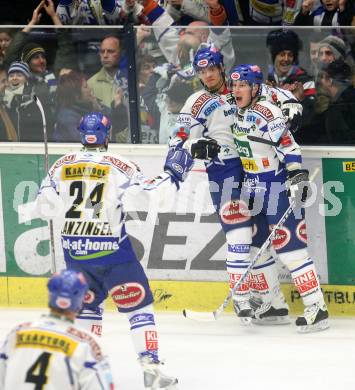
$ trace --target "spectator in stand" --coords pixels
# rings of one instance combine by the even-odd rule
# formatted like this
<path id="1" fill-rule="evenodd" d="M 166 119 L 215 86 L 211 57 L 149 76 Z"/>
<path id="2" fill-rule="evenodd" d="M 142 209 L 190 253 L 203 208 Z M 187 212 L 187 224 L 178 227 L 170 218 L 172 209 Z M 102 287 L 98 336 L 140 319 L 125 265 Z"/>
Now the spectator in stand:
<path id="1" fill-rule="evenodd" d="M 224 19 L 223 23 L 233 26 L 241 24 L 246 25 L 258 25 L 262 26 L 269 25 L 292 25 L 295 17 L 299 10 L 300 9 L 302 0 L 261 0 L 257 1 L 239 0 L 205 0 L 205 2 L 211 9 L 211 5 L 215 10 L 210 9 L 209 16 L 213 15 Z"/>
<path id="2" fill-rule="evenodd" d="M 143 57 L 139 58 L 138 64 L 137 69 L 138 67 L 139 90 L 143 89 L 146 85 L 150 77 L 153 73 L 154 69 L 157 65 L 157 61 L 156 60 L 153 56 L 149 55 L 144 55 Z"/>
<path id="3" fill-rule="evenodd" d="M 158 133 L 159 123 L 155 123 L 153 117 L 148 108 L 144 102 L 143 96 L 145 88 L 150 78 L 154 71 L 154 69 L 157 65 L 157 62 L 155 58 L 149 55 L 144 55 L 138 59 L 137 70 L 138 68 L 138 84 L 140 103 L 141 136 L 141 143 L 158 143 Z"/>
<path id="4" fill-rule="evenodd" d="M 294 81 L 298 81 L 302 82 L 305 96 L 310 96 L 315 94 L 315 86 L 312 79 L 303 68 L 298 65 L 298 55 L 301 48 L 301 42 L 297 34 L 290 30 L 285 30 L 279 29 L 270 32 L 267 37 L 266 44 L 269 49 L 271 55 L 272 65 L 269 66 L 268 73 L 268 82 L 273 86 L 282 87 L 285 83 L 286 80 L 292 77 Z"/>
<path id="5" fill-rule="evenodd" d="M 122 16 L 122 9 L 118 0 L 101 0 L 97 1 L 85 0 L 59 0 L 56 12 L 63 25 L 113 25 L 122 24 L 123 21 Z"/>
<path id="6" fill-rule="evenodd" d="M 315 79 L 319 81 L 318 73 L 328 65 L 338 59 L 344 61 L 346 56 L 346 46 L 344 41 L 340 38 L 336 36 L 330 35 L 320 41 L 318 51 L 318 57 L 317 66 L 315 74 Z M 315 113 L 323 113 L 328 107 L 330 103 L 330 99 L 329 95 L 323 93 L 321 89 L 318 89 L 316 98 L 315 107 Z"/>
<path id="7" fill-rule="evenodd" d="M 302 122 L 302 127 L 308 126 L 314 115 L 314 108 L 316 91 L 315 87 L 315 83 L 311 76 L 302 68 L 298 64 L 298 55 L 301 48 L 301 42 L 297 34 L 291 30 L 286 30 L 278 29 L 270 32 L 267 37 L 266 44 L 269 49 L 271 55 L 272 63 L 269 67 L 267 84 L 276 87 L 289 90 L 298 100 L 302 105 L 303 109 Z M 300 137 L 295 136 L 297 140 L 303 141 Z"/>
<path id="8" fill-rule="evenodd" d="M 200 38 L 195 35 L 185 34 L 180 37 L 176 50 L 179 66 L 175 66 L 171 64 L 166 63 L 155 68 L 146 86 L 142 92 L 142 95 L 149 112 L 154 117 L 154 124 L 157 124 L 157 128 L 160 128 L 159 133 L 159 142 L 166 138 L 168 129 L 162 128 L 170 122 L 170 111 L 167 107 L 167 97 L 166 93 L 177 80 L 181 82 L 179 84 L 182 88 L 189 83 L 195 86 L 196 90 L 201 89 L 201 85 L 192 68 L 191 59 L 200 45 Z"/>
<path id="9" fill-rule="evenodd" d="M 195 92 L 191 83 L 183 81 L 175 77 L 165 94 L 165 104 L 160 107 L 163 118 L 160 123 L 159 138 L 159 144 L 167 144 L 173 132 L 176 128 L 177 118 L 187 99 Z"/>
<path id="10" fill-rule="evenodd" d="M 9 109 L 13 103 L 14 98 L 19 95 L 22 96 L 24 92 L 24 88 L 30 78 L 31 74 L 28 64 L 24 62 L 13 62 L 8 70 L 8 80 L 7 87 L 5 90 L 4 101 Z"/>
<path id="11" fill-rule="evenodd" d="M 166 0 L 166 10 L 169 14 L 175 21 L 179 25 L 186 25 L 194 21 L 203 21 L 208 22 L 208 8 L 207 1 L 195 0 Z"/>
<path id="12" fill-rule="evenodd" d="M 206 22 L 202 21 L 196 21 L 189 23 L 189 24 L 185 29 L 180 32 L 180 35 L 192 35 L 199 39 L 200 43 L 209 41 L 208 40 L 209 32 L 210 32 L 208 26 L 210 25 Z"/>
<path id="13" fill-rule="evenodd" d="M 325 0 L 321 1 L 321 4 L 315 11 L 311 12 L 314 5 L 314 0 L 303 0 L 302 6 L 300 11 L 295 18 L 294 25 L 299 26 L 350 26 L 353 18 L 353 6 L 351 0 Z"/>
<path id="14" fill-rule="evenodd" d="M 8 28 L 1 28 L 0 31 L 0 63 L 1 65 L 4 61 L 5 55 L 6 55 L 6 51 L 10 44 L 12 40 L 13 34 L 13 30 L 12 30 Z"/>
<path id="15" fill-rule="evenodd" d="M 33 86 L 30 81 L 31 76 L 30 68 L 26 62 L 15 62 L 10 65 L 8 72 L 8 86 L 5 91 L 5 95 L 4 99 L 13 123 L 16 129 L 17 137 L 18 141 L 32 142 L 35 141 L 43 141 L 43 126 L 42 117 L 37 105 L 33 99 Z"/>
<path id="16" fill-rule="evenodd" d="M 320 72 L 318 78 L 318 85 L 321 92 L 330 98 L 330 102 L 326 111 L 324 111 L 321 117 L 323 120 L 318 123 L 320 130 L 324 129 L 323 137 L 318 137 L 318 142 L 329 144 L 340 144 L 353 145 L 355 142 L 355 90 L 352 85 L 351 80 L 351 71 L 350 66 L 341 59 L 337 59 L 324 67 Z"/>
<path id="17" fill-rule="evenodd" d="M 137 7 L 136 10 L 141 13 L 135 16 L 141 16 L 145 23 L 153 26 L 153 32 L 154 34 L 160 49 L 168 63 L 178 66 L 179 65 L 177 57 L 176 48 L 182 35 L 179 35 L 179 31 L 174 27 L 174 20 L 165 9 L 158 4 L 155 0 L 142 0 L 143 9 Z M 227 72 L 232 67 L 235 62 L 235 57 L 233 45 L 229 28 L 223 29 L 209 29 L 209 35 L 205 34 L 204 36 L 208 37 L 208 41 L 214 44 L 218 48 L 220 49 L 224 56 Z M 223 25 L 223 23 L 219 24 L 215 21 L 214 25 Z M 137 0 L 130 0 L 136 4 L 137 4 Z M 205 0 L 206 4 L 211 0 Z"/>
<path id="18" fill-rule="evenodd" d="M 309 36 L 309 52 L 310 66 L 311 70 L 310 71 L 311 75 L 315 78 L 317 73 L 318 59 L 318 55 L 320 42 L 323 38 L 323 37 L 320 32 L 315 32 Z"/>
<path id="19" fill-rule="evenodd" d="M 330 35 L 325 38 L 319 42 L 318 49 L 318 58 L 319 66 L 321 67 L 334 61 L 337 59 L 345 60 L 346 54 L 346 47 L 345 43 L 342 39 L 334 35 Z"/>
<path id="20" fill-rule="evenodd" d="M 42 18 L 42 13 L 44 9 L 47 15 L 51 17 L 53 24 L 57 26 L 61 26 L 62 24 L 55 12 L 54 4 L 52 0 L 42 0 L 34 10 L 30 21 L 25 28 L 24 28 L 15 35 L 11 43 L 7 49 L 6 54 L 4 61 L 5 65 L 9 66 L 12 62 L 17 61 L 21 59 L 21 53 L 25 45 L 29 42 L 31 42 L 31 38 L 30 33 L 34 26 L 38 25 Z"/>
<path id="21" fill-rule="evenodd" d="M 4 97 L 5 90 L 7 86 L 7 75 L 6 68 L 2 65 L 0 65 L 0 141 L 18 141 L 16 130 L 9 114 L 8 110 L 3 101 Z"/>
<path id="22" fill-rule="evenodd" d="M 113 142 L 125 143 L 129 142 L 128 117 L 127 105 L 128 103 L 128 91 L 127 70 L 124 59 L 121 56 L 121 43 L 119 38 L 115 36 L 108 36 L 102 40 L 100 47 L 100 59 L 102 67 L 99 72 L 94 75 L 88 80 L 88 84 L 101 107 L 101 110 L 112 119 L 113 127 Z"/>
<path id="23" fill-rule="evenodd" d="M 54 141 L 63 142 L 80 142 L 80 135 L 77 128 L 81 118 L 88 113 L 92 111 L 96 111 L 100 109 L 86 81 L 85 76 L 81 73 L 76 71 L 72 71 L 60 77 L 57 92 L 57 105 L 56 122 L 53 137 Z"/>
<path id="24" fill-rule="evenodd" d="M 5 64 L 9 67 L 11 63 L 20 60 L 28 63 L 31 71 L 31 77 L 29 81 L 31 88 L 31 92 L 38 96 L 42 103 L 46 112 L 47 126 L 49 134 L 53 133 L 54 117 L 54 99 L 56 88 L 56 76 L 47 67 L 46 50 L 39 44 L 31 41 L 31 29 L 40 22 L 44 11 L 49 16 L 50 16 L 54 24 L 60 26 L 62 25 L 55 12 L 54 4 L 52 0 L 42 0 L 34 10 L 30 21 L 24 29 L 16 34 L 6 52 L 5 60 Z"/>

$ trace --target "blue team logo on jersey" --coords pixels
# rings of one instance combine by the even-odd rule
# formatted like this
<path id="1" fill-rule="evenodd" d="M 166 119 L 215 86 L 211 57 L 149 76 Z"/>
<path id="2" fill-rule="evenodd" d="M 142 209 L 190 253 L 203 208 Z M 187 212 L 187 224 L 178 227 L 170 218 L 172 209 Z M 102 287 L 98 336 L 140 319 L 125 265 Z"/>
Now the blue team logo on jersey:
<path id="1" fill-rule="evenodd" d="M 203 113 L 205 116 L 209 116 L 215 109 L 221 106 L 221 104 L 217 101 L 213 100 L 215 101 L 212 101 L 212 103 L 208 105 L 206 109 L 205 109 Z"/>

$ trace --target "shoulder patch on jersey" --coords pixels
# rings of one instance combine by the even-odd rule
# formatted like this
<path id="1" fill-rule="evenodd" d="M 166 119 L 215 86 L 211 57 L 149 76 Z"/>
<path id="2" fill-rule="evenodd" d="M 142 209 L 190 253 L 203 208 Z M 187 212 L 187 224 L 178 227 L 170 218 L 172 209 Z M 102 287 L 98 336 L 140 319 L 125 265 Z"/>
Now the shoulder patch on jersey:
<path id="1" fill-rule="evenodd" d="M 105 155 L 102 161 L 106 161 L 110 162 L 113 166 L 117 168 L 128 176 L 130 177 L 134 174 L 135 170 L 132 166 L 115 157 L 107 155 Z"/>
<path id="2" fill-rule="evenodd" d="M 192 106 L 191 111 L 191 115 L 194 117 L 196 117 L 200 111 L 203 105 L 208 101 L 214 99 L 214 97 L 206 93 L 203 93 L 203 94 L 199 96 Z"/>
<path id="3" fill-rule="evenodd" d="M 263 105 L 257 103 L 253 106 L 253 110 L 259 113 L 268 120 L 270 120 L 274 119 L 274 116 L 270 109 Z"/>
<path id="4" fill-rule="evenodd" d="M 180 113 L 177 118 L 176 122 L 180 124 L 185 125 L 188 127 L 192 126 L 191 125 L 191 115 L 187 113 Z"/>
<path id="5" fill-rule="evenodd" d="M 55 170 L 61 166 L 66 163 L 71 163 L 76 160 L 76 154 L 68 154 L 70 155 L 66 155 L 56 161 L 56 162 L 50 170 L 49 173 L 50 176 L 53 176 Z"/>
<path id="6" fill-rule="evenodd" d="M 268 123 L 268 128 L 270 136 L 270 137 L 274 142 L 278 142 L 278 141 L 282 136 L 284 133 L 286 129 L 286 126 L 283 118 L 278 117 Z"/>
<path id="7" fill-rule="evenodd" d="M 96 341 L 90 334 L 83 330 L 74 327 L 70 327 L 67 329 L 67 333 L 74 336 L 79 339 L 83 341 L 86 341 L 89 345 L 90 346 L 94 356 L 98 361 L 102 359 L 103 355 L 101 349 L 99 345 Z"/>

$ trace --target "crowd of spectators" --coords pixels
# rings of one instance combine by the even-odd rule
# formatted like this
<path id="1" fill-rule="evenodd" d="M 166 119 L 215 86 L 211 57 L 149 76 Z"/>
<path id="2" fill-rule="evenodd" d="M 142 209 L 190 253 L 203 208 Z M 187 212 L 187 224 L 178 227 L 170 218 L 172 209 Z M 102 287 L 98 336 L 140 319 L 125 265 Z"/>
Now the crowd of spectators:
<path id="1" fill-rule="evenodd" d="M 201 45 L 213 43 L 223 53 L 226 73 L 238 62 L 256 63 L 262 67 L 268 84 L 292 91 L 303 105 L 303 124 L 294 137 L 302 144 L 352 144 L 355 140 L 355 0 L 214 0 L 15 0 L 0 4 L 0 141 L 43 141 L 42 118 L 33 98 L 35 94 L 44 105 L 50 142 L 79 142 L 76 128 L 81 116 L 93 110 L 102 111 L 111 118 L 113 125 L 112 142 L 130 143 L 132 131 L 140 131 L 140 143 L 166 143 L 175 124 L 175 120 L 186 99 L 200 87 L 191 65 L 193 55 Z M 137 107 L 140 129 L 131 129 L 129 125 L 132 114 L 132 91 L 138 95 Z M 129 72 L 136 74 L 136 85 L 129 85 Z M 136 52 L 136 60 L 132 65 L 127 54 L 131 51 Z M 135 40 L 127 38 L 133 27 Z"/>

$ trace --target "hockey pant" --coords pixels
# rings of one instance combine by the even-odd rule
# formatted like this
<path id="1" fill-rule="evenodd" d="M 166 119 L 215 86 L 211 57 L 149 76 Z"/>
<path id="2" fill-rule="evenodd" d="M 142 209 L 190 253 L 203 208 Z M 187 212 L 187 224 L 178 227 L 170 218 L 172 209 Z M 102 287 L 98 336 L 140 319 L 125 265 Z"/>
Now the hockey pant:
<path id="1" fill-rule="evenodd" d="M 88 281 L 89 287 L 89 292 L 85 298 L 83 307 L 77 318 L 77 323 L 84 328 L 98 335 L 101 335 L 103 308 L 102 310 L 103 301 L 110 295 L 119 312 L 125 313 L 130 323 L 131 334 L 134 346 L 138 355 L 150 354 L 158 360 L 158 339 L 153 309 L 153 298 L 146 275 L 139 261 L 136 261 L 112 265 L 69 264 L 70 268 L 82 272 Z"/>

